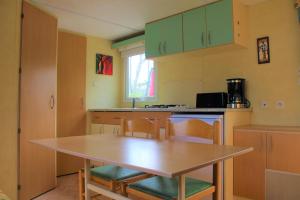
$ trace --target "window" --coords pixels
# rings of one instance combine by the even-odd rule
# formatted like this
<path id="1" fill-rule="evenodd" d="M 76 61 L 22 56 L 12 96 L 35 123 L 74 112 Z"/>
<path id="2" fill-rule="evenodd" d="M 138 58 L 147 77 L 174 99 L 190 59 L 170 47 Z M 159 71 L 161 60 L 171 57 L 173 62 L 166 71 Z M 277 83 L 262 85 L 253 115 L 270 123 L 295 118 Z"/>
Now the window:
<path id="1" fill-rule="evenodd" d="M 146 60 L 144 52 L 139 54 L 137 54 L 131 55 L 126 57 L 126 99 L 129 100 L 133 98 L 137 98 L 143 101 L 148 101 L 155 100 L 156 98 L 156 76 L 154 62 L 151 60 Z"/>

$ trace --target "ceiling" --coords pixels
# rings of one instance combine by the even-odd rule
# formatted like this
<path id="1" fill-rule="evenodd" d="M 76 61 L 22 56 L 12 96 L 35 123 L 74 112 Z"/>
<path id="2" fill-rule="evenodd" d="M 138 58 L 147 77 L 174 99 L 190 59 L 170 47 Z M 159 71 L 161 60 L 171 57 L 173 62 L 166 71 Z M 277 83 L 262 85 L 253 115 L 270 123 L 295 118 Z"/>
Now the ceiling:
<path id="1" fill-rule="evenodd" d="M 139 32 L 144 30 L 145 23 L 149 22 L 187 10 L 196 7 L 213 2 L 218 0 L 29 0 L 30 2 L 54 15 L 58 18 L 58 24 L 59 28 L 88 35 L 92 35 L 111 40 L 113 40 Z M 241 0 L 248 4 L 254 4 L 265 0 Z"/>

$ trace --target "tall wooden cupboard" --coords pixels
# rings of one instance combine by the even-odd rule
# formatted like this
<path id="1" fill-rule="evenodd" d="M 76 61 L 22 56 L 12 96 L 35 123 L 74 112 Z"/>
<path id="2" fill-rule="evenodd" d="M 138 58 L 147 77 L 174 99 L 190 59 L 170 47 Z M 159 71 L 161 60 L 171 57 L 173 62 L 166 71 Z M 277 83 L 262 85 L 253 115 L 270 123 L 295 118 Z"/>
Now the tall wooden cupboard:
<path id="1" fill-rule="evenodd" d="M 56 157 L 55 152 L 31 143 L 29 140 L 47 138 L 54 138 L 56 135 L 55 121 L 56 117 L 56 106 L 57 50 L 57 19 L 32 6 L 24 1 L 23 5 L 22 36 L 21 59 L 20 94 L 20 128 L 19 181 L 20 186 L 19 195 L 19 200 L 29 200 L 43 193 L 52 189 L 56 186 Z"/>
<path id="2" fill-rule="evenodd" d="M 86 130 L 86 120 L 85 97 L 85 93 L 86 47 L 86 38 L 75 34 L 59 31 L 58 38 L 58 97 L 57 120 L 57 137 L 76 136 L 85 134 Z M 78 172 L 83 166 L 83 160 L 75 157 L 60 153 L 57 153 L 57 176 Z"/>

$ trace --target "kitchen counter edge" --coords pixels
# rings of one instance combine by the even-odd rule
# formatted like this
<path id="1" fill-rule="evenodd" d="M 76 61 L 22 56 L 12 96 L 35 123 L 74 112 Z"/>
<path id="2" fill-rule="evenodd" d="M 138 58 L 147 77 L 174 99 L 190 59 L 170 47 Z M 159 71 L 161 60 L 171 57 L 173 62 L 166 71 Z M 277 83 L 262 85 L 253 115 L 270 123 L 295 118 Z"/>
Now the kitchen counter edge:
<path id="1" fill-rule="evenodd" d="M 166 112 L 181 113 L 179 112 L 188 113 L 208 112 L 219 112 L 223 113 L 228 112 L 250 112 L 253 110 L 250 108 L 237 109 L 227 108 L 102 108 L 100 109 L 88 109 L 88 112 Z"/>

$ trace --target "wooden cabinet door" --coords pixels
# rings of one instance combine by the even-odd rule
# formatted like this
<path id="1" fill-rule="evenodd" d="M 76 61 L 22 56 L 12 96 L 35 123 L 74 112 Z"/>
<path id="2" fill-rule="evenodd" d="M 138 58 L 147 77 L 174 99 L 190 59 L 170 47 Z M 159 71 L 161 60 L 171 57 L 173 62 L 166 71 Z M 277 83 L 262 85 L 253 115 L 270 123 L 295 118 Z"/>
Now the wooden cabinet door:
<path id="1" fill-rule="evenodd" d="M 208 47 L 212 47 L 220 45 L 232 43 L 233 41 L 233 4 L 232 0 L 223 0 L 206 6 L 206 11 L 207 31 L 207 35 Z"/>
<path id="2" fill-rule="evenodd" d="M 280 134 L 275 133 L 271 134 L 268 134 L 267 139 L 267 168 L 270 169 L 282 171 L 285 171 L 293 173 L 300 173 L 300 159 L 299 155 L 300 151 L 300 134 L 292 134 L 284 133 Z"/>
<path id="3" fill-rule="evenodd" d="M 84 135 L 86 134 L 86 119 L 85 96 L 86 52 L 86 37 L 64 32 L 59 32 L 58 39 L 58 97 L 57 120 L 57 137 L 62 137 Z M 77 172 L 84 166 L 83 159 L 60 153 L 57 153 L 57 172 L 58 176 Z"/>
<path id="4" fill-rule="evenodd" d="M 234 158 L 234 195 L 248 198 L 258 200 L 263 200 L 265 196 L 265 179 L 266 157 L 266 135 L 262 133 L 257 132 L 243 131 L 234 131 L 234 145 L 244 147 L 254 147 L 254 151 L 244 155 Z"/>
<path id="5" fill-rule="evenodd" d="M 183 13 L 183 37 L 184 51 L 194 50 L 195 49 L 205 48 L 207 44 L 206 27 L 205 7 L 200 7 L 187 12 Z"/>
<path id="6" fill-rule="evenodd" d="M 30 143 L 32 139 L 55 138 L 56 133 L 55 129 L 56 109 L 56 83 L 57 31 L 57 20 L 53 17 L 45 13 L 23 1 L 23 9 L 24 17 L 22 23 L 22 38 L 21 61 L 21 68 L 22 68 L 20 89 L 21 93 L 20 100 L 20 125 L 21 129 L 20 140 L 20 179 L 21 189 L 19 195 L 21 200 L 29 200 L 43 193 L 52 189 L 56 186 L 56 169 L 55 152 L 40 146 Z"/>
<path id="7" fill-rule="evenodd" d="M 145 45 L 146 58 L 171 54 L 183 51 L 182 32 L 182 15 L 180 14 L 178 15 L 172 16 L 152 23 L 146 24 Z"/>

